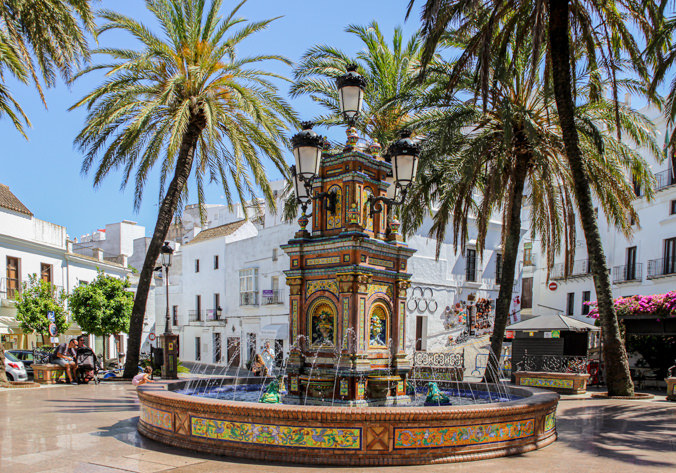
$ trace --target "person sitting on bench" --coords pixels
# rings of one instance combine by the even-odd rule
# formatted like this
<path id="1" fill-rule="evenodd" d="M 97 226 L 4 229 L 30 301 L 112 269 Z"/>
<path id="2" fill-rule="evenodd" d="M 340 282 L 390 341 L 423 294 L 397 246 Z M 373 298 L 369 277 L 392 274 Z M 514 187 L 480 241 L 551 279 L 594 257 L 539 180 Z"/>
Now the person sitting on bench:
<path id="1" fill-rule="evenodd" d="M 68 344 L 64 343 L 58 345 L 55 350 L 52 356 L 51 362 L 60 366 L 65 369 L 68 381 L 71 384 L 76 385 L 77 383 L 75 379 L 76 365 L 73 355 L 76 344 L 76 339 L 71 339 Z"/>

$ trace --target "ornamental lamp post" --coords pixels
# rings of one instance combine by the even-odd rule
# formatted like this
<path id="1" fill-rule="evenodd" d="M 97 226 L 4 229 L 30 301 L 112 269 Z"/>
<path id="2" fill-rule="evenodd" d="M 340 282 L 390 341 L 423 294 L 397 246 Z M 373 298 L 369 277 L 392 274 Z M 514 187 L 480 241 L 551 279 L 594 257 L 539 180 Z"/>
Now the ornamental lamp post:
<path id="1" fill-rule="evenodd" d="M 366 79 L 358 73 L 356 64 L 348 64 L 346 73 L 336 79 L 336 83 L 339 95 L 339 103 L 341 112 L 350 127 L 353 127 L 362 109 L 365 87 L 366 89 Z"/>
<path id="2" fill-rule="evenodd" d="M 169 305 L 169 268 L 172 263 L 172 257 L 174 250 L 169 246 L 169 242 L 165 241 L 164 245 L 160 248 L 160 261 L 161 265 L 164 269 L 164 274 L 166 281 L 166 299 L 165 332 L 160 336 L 160 340 L 162 348 L 162 361 L 161 372 L 162 378 L 169 379 L 177 379 L 178 349 L 178 335 L 172 332 L 171 327 Z"/>

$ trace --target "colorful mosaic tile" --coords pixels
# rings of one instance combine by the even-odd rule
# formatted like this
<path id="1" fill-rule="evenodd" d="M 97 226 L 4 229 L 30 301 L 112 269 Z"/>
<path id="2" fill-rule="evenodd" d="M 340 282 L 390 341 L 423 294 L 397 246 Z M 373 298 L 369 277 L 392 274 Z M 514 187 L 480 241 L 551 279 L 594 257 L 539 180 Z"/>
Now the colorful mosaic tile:
<path id="1" fill-rule="evenodd" d="M 306 266 L 315 266 L 320 265 L 335 264 L 340 263 L 340 258 L 337 256 L 331 256 L 333 257 L 310 258 L 305 261 Z"/>
<path id="2" fill-rule="evenodd" d="M 231 442 L 257 444 L 297 448 L 319 448 L 340 451 L 361 449 L 361 428 L 342 428 L 304 427 L 272 425 L 230 421 L 191 416 L 191 436 Z"/>
<path id="3" fill-rule="evenodd" d="M 341 228 L 342 224 L 341 220 L 342 210 L 342 194 L 340 186 L 336 185 L 329 188 L 328 192 L 331 193 L 335 192 L 336 196 L 336 202 L 335 213 L 331 214 L 332 213 L 327 212 L 327 229 L 334 229 Z"/>
<path id="4" fill-rule="evenodd" d="M 358 382 L 357 387 L 357 392 L 358 396 L 364 396 L 365 390 L 365 384 L 362 382 Z"/>
<path id="5" fill-rule="evenodd" d="M 358 319 L 359 327 L 359 341 L 360 349 L 363 350 L 365 349 L 365 319 L 364 321 L 365 313 L 365 301 L 362 297 L 359 300 L 359 321 Z"/>
<path id="6" fill-rule="evenodd" d="M 539 387 L 548 388 L 556 388 L 573 389 L 574 385 L 574 381 L 569 379 L 561 379 L 539 378 L 521 378 L 519 384 L 523 386 Z"/>
<path id="7" fill-rule="evenodd" d="M 394 428 L 394 449 L 441 448 L 484 444 L 509 441 L 526 438 L 534 435 L 534 419 L 525 419 L 519 421 L 461 426 L 410 428 Z"/>
<path id="8" fill-rule="evenodd" d="M 328 291 L 334 294 L 338 294 L 338 283 L 334 280 L 316 280 L 312 281 L 308 281 L 306 284 L 306 299 L 316 292 L 324 290 L 324 291 Z"/>
<path id="9" fill-rule="evenodd" d="M 556 418 L 556 414 L 554 410 L 553 412 L 549 413 L 545 418 L 545 423 L 544 428 L 545 432 L 549 432 L 555 429 Z"/>
<path id="10" fill-rule="evenodd" d="M 348 339 L 349 317 L 349 298 L 345 297 L 343 300 L 342 328 L 341 334 L 343 339 L 342 346 L 343 348 L 347 349 L 348 345 Z"/>
<path id="11" fill-rule="evenodd" d="M 292 344 L 296 343 L 298 335 L 298 301 L 294 299 L 292 302 Z"/>
<path id="12" fill-rule="evenodd" d="M 340 382 L 340 395 L 343 396 L 348 396 L 349 394 L 348 385 L 348 381 L 345 379 L 341 379 Z"/>
<path id="13" fill-rule="evenodd" d="M 390 261 L 371 257 L 370 259 L 369 257 L 369 263 L 373 265 L 380 266 L 382 266 L 386 268 L 393 268 L 394 266 L 394 262 Z"/>
<path id="14" fill-rule="evenodd" d="M 290 391 L 297 392 L 298 390 L 298 377 L 294 376 L 290 376 L 289 379 L 290 387 Z"/>
<path id="15" fill-rule="evenodd" d="M 344 254 L 343 257 L 343 262 L 349 262 L 350 260 L 350 255 L 348 254 Z"/>
<path id="16" fill-rule="evenodd" d="M 171 412 L 158 409 L 151 408 L 145 405 L 141 405 L 141 410 L 140 417 L 142 421 L 150 425 L 169 431 L 173 431 L 172 416 Z"/>
<path id="17" fill-rule="evenodd" d="M 404 348 L 405 324 L 403 323 L 405 315 L 405 305 L 404 301 L 400 301 L 399 314 L 398 320 L 399 328 L 399 351 L 404 351 Z"/>
<path id="18" fill-rule="evenodd" d="M 387 294 L 386 295 L 391 298 L 393 297 L 393 289 L 392 285 L 386 284 L 372 284 L 369 286 L 368 293 L 369 297 L 377 293 Z"/>

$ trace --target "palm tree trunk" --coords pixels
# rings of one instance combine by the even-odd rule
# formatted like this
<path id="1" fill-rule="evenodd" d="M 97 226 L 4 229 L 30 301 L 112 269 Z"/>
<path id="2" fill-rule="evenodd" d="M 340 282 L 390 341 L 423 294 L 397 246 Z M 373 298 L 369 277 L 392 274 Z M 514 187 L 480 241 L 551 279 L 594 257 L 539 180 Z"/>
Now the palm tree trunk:
<path id="1" fill-rule="evenodd" d="M 494 330 L 491 339 L 491 348 L 484 377 L 485 381 L 495 383 L 499 382 L 499 363 L 505 331 L 509 318 L 509 311 L 512 298 L 513 285 L 518 252 L 519 243 L 521 236 L 521 212 L 524 186 L 528 170 L 530 155 L 524 153 L 517 158 L 513 178 L 513 187 L 510 197 L 510 213 L 507 217 L 507 230 L 503 252 L 503 265 L 498 298 L 496 302 Z"/>
<path id="2" fill-rule="evenodd" d="M 589 183 L 584 169 L 574 117 L 574 107 L 571 89 L 571 80 L 569 38 L 568 0 L 549 0 L 549 43 L 553 75 L 554 92 L 567 156 L 574 184 L 574 189 L 586 242 L 593 275 L 603 336 L 603 354 L 606 370 L 606 380 L 609 395 L 618 396 L 632 396 L 635 390 L 630 375 L 627 356 L 614 307 L 608 269 L 596 220 Z"/>
<path id="3" fill-rule="evenodd" d="M 190 175 L 196 147 L 198 139 L 205 125 L 204 120 L 199 114 L 194 114 L 183 137 L 176 165 L 175 173 L 160 207 L 157 221 L 140 274 L 131 317 L 127 352 L 123 377 L 130 378 L 138 373 L 138 365 L 147 300 L 153 273 L 162 246 L 177 208 L 180 195 L 184 188 Z"/>

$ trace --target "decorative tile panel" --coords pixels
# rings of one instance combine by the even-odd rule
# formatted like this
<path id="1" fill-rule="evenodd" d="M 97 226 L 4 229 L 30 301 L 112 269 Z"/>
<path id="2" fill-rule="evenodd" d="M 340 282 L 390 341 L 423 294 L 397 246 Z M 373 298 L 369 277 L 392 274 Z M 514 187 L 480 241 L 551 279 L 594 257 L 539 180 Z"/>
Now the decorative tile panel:
<path id="1" fill-rule="evenodd" d="M 164 430 L 173 431 L 172 413 L 168 411 L 152 408 L 145 405 L 141 405 L 141 410 L 140 417 L 143 422 L 153 426 Z"/>
<path id="2" fill-rule="evenodd" d="M 387 268 L 394 268 L 394 262 L 390 261 L 371 257 L 370 259 L 369 257 L 369 264 L 380 266 Z"/>
<path id="3" fill-rule="evenodd" d="M 544 428 L 545 432 L 546 433 L 551 431 L 555 429 L 556 417 L 556 413 L 557 412 L 553 411 L 552 412 L 548 414 L 545 418 Z"/>
<path id="4" fill-rule="evenodd" d="M 334 280 L 327 280 L 318 280 L 308 281 L 306 284 L 306 300 L 315 293 L 319 291 L 328 291 L 334 294 L 338 294 L 338 283 Z"/>
<path id="5" fill-rule="evenodd" d="M 359 314 L 358 318 L 359 330 L 359 345 L 361 350 L 365 350 L 365 319 L 364 321 L 365 315 L 365 299 L 361 298 L 359 300 Z"/>
<path id="6" fill-rule="evenodd" d="M 500 423 L 494 423 L 460 426 L 434 427 L 406 428 L 394 428 L 394 449 L 440 448 L 487 444 L 498 442 L 512 441 L 534 436 L 534 419 L 525 419 L 517 421 Z"/>
<path id="7" fill-rule="evenodd" d="M 342 344 L 342 348 L 347 349 L 348 345 L 348 338 L 349 334 L 348 330 L 349 326 L 349 298 L 345 297 L 343 300 L 342 326 L 341 332 L 343 340 Z"/>
<path id="8" fill-rule="evenodd" d="M 519 384 L 519 385 L 524 386 L 538 387 L 549 388 L 553 388 L 574 389 L 574 380 L 568 379 L 537 378 L 528 378 L 521 378 Z"/>
<path id="9" fill-rule="evenodd" d="M 387 295 L 390 299 L 393 298 L 393 289 L 392 285 L 384 284 L 370 284 L 368 291 L 368 295 L 369 297 L 377 293 L 382 293 Z"/>
<path id="10" fill-rule="evenodd" d="M 298 301 L 294 299 L 292 302 L 292 336 L 291 345 L 295 345 L 298 335 Z"/>
<path id="11" fill-rule="evenodd" d="M 231 442 L 265 445 L 295 448 L 314 448 L 338 451 L 355 450 L 361 450 L 361 428 L 334 428 L 294 426 L 259 424 L 246 422 L 237 422 L 193 416 L 191 416 L 191 436 Z"/>
<path id="12" fill-rule="evenodd" d="M 340 263 L 340 256 L 330 256 L 332 257 L 310 258 L 305 260 L 305 266 L 316 266 L 321 265 L 336 264 Z"/>
<path id="13" fill-rule="evenodd" d="M 294 376 L 290 376 L 289 379 L 290 387 L 290 391 L 297 392 L 298 390 L 298 377 Z"/>
<path id="14" fill-rule="evenodd" d="M 348 380 L 346 379 L 341 379 L 340 382 L 340 395 L 343 396 L 348 396 L 349 394 L 348 384 Z"/>
<path id="15" fill-rule="evenodd" d="M 404 301 L 400 301 L 399 310 L 397 320 L 399 328 L 399 340 L 398 351 L 400 352 L 404 351 L 405 345 L 404 346 L 405 315 L 405 305 Z"/>

